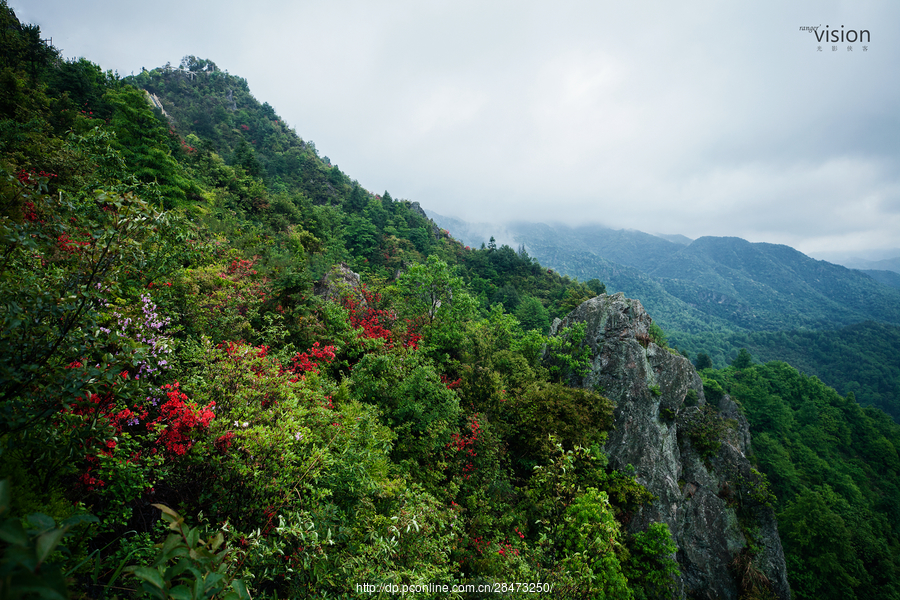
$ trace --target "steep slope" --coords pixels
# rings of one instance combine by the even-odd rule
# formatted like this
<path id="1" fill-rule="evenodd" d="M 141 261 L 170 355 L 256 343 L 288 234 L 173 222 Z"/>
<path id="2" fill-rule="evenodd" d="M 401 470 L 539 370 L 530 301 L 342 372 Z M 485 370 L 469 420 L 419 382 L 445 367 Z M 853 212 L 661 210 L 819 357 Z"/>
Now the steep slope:
<path id="1" fill-rule="evenodd" d="M 735 599 L 748 590 L 751 582 L 732 571 L 733 565 L 743 565 L 736 572 L 758 574 L 779 598 L 790 598 L 786 566 L 771 501 L 764 492 L 765 481 L 747 460 L 750 450 L 749 428 L 739 409 L 726 395 L 713 402 L 704 396 L 703 383 L 689 361 L 648 341 L 651 319 L 639 301 L 627 299 L 622 293 L 595 297 L 579 306 L 563 320 L 554 321 L 551 335 L 566 335 L 566 329 L 583 322 L 586 326 L 584 344 L 590 349 L 591 369 L 586 375 L 572 375 L 570 382 L 589 389 L 600 389 L 616 403 L 614 428 L 605 447 L 613 466 L 621 470 L 633 466 L 637 479 L 659 499 L 633 517 L 629 525 L 632 531 L 644 530 L 651 522 L 666 522 L 678 547 L 677 559 L 681 567 L 681 590 L 684 597 Z"/>
<path id="2" fill-rule="evenodd" d="M 895 288 L 900 289 L 900 273 L 890 270 L 877 270 L 865 269 L 859 271 L 865 274 L 885 285 Z"/>
<path id="3" fill-rule="evenodd" d="M 246 80 L 219 69 L 213 61 L 190 56 L 183 58 L 180 69 L 168 66 L 147 71 L 124 80 L 156 97 L 174 130 L 183 136 L 191 149 L 215 152 L 230 165 L 240 167 L 250 176 L 263 178 L 269 187 L 282 191 L 301 191 L 317 204 L 348 202 L 357 185 L 326 157 L 320 157 L 314 143 L 304 140 L 280 118 L 268 103 L 260 102 L 252 95 Z M 360 209 L 369 199 L 369 195 L 358 193 L 354 200 Z"/>
<path id="4" fill-rule="evenodd" d="M 739 238 L 702 237 L 656 265 L 648 274 L 663 281 L 665 288 L 675 296 L 700 308 L 707 313 L 725 318 L 739 326 L 755 330 L 766 330 L 801 327 L 820 328 L 847 325 L 867 319 L 900 324 L 900 292 L 880 284 L 865 274 L 823 261 L 817 261 L 788 246 L 763 243 L 751 243 Z"/>

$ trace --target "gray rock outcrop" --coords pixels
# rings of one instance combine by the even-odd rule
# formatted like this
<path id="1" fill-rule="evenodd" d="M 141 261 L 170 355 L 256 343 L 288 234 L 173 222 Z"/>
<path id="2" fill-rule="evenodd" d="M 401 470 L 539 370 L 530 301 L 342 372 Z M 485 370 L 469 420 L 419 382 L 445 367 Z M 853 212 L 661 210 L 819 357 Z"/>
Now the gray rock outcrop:
<path id="1" fill-rule="evenodd" d="M 336 265 L 319 281 L 314 284 L 314 294 L 320 296 L 324 299 L 339 303 L 345 298 L 349 298 L 359 305 L 366 305 L 366 299 L 363 293 L 360 275 L 352 270 L 344 262 Z"/>
<path id="2" fill-rule="evenodd" d="M 583 376 L 571 375 L 570 384 L 598 390 L 616 403 L 614 431 L 610 432 L 605 449 L 613 468 L 634 467 L 636 479 L 658 498 L 628 522 L 630 531 L 644 530 L 652 522 L 666 522 L 678 547 L 676 558 L 681 570 L 679 585 L 681 598 L 736 599 L 751 586 L 768 585 L 780 599 L 790 599 L 785 562 L 773 509 L 768 507 L 764 482 L 746 457 L 750 450 L 750 429 L 739 407 L 728 396 L 706 399 L 701 378 L 687 359 L 653 343 L 650 338 L 651 319 L 639 301 L 620 294 L 598 296 L 581 304 L 565 318 L 554 322 L 550 335 L 566 335 L 565 330 L 576 323 L 586 323 L 584 343 L 590 347 L 591 370 Z"/>

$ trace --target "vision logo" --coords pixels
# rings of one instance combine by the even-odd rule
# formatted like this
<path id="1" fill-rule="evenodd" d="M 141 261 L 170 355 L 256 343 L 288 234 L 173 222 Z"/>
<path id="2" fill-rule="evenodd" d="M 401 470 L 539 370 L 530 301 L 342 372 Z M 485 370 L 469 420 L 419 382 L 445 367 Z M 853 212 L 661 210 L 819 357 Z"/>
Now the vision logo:
<path id="1" fill-rule="evenodd" d="M 821 25 L 816 26 L 801 26 L 800 31 L 812 33 L 819 43 L 833 44 L 840 43 L 863 43 L 867 44 L 871 42 L 871 34 L 869 30 L 864 30 L 846 29 L 843 25 L 838 29 L 831 29 L 827 24 L 823 29 Z M 868 52 L 868 44 L 861 47 L 863 52 Z M 837 51 L 838 45 L 832 45 L 832 51 Z M 847 46 L 847 51 L 852 51 L 854 46 Z M 823 47 L 819 45 L 817 51 L 823 51 Z"/>

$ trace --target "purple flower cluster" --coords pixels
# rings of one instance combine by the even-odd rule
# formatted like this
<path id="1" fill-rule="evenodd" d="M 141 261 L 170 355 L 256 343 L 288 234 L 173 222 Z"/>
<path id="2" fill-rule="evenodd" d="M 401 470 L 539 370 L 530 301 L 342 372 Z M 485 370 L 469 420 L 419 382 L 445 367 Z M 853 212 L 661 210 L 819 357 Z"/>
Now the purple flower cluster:
<path id="1" fill-rule="evenodd" d="M 168 370 L 170 366 L 167 359 L 171 353 L 171 338 L 163 334 L 163 329 L 170 323 L 170 319 L 158 314 L 157 307 L 152 301 L 149 295 L 141 295 L 142 308 L 142 317 L 134 319 L 124 316 L 117 312 L 111 314 L 116 320 L 115 331 L 120 336 L 129 337 L 136 341 L 149 347 L 149 351 L 145 360 L 136 363 L 138 368 L 135 378 L 140 379 L 161 370 Z M 112 330 L 108 328 L 99 328 L 105 333 L 109 334 Z"/>

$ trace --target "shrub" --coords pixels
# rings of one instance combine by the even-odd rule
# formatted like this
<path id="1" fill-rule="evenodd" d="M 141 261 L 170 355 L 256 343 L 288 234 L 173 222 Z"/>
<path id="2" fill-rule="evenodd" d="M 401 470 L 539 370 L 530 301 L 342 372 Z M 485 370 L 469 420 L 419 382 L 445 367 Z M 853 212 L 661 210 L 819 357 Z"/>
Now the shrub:
<path id="1" fill-rule="evenodd" d="M 172 598 L 199 600 L 218 598 L 222 600 L 251 600 L 244 581 L 228 576 L 226 558 L 227 550 L 223 545 L 225 536 L 220 532 L 207 540 L 201 539 L 199 529 L 188 527 L 180 515 L 165 505 L 153 505 L 162 511 L 162 518 L 169 523 L 169 529 L 173 531 L 158 549 L 155 561 L 150 567 L 136 566 L 127 568 L 141 582 L 142 591 L 150 597 L 165 600 Z"/>
<path id="2" fill-rule="evenodd" d="M 666 337 L 665 333 L 659 325 L 654 322 L 651 322 L 648 332 L 651 341 L 659 347 L 668 349 L 667 337 Z"/>
<path id="3" fill-rule="evenodd" d="M 689 389 L 686 394 L 683 403 L 685 407 L 689 407 L 696 406 L 699 400 L 699 396 L 696 390 L 692 389 Z"/>
<path id="4" fill-rule="evenodd" d="M 605 432 L 612 428 L 614 404 L 610 400 L 593 391 L 579 388 L 571 388 L 559 383 L 537 383 L 518 396 L 507 402 L 512 427 L 514 434 L 509 436 L 510 450 L 514 458 L 528 457 L 533 460 L 546 460 L 556 447 L 548 440 L 551 434 L 566 450 L 578 446 L 589 447 L 594 444 L 602 444 L 605 439 Z"/>
<path id="5" fill-rule="evenodd" d="M 707 404 L 685 412 L 681 424 L 692 445 L 704 459 L 710 459 L 716 455 L 721 445 L 721 441 L 727 427 L 725 420 L 711 407 Z"/>
<path id="6" fill-rule="evenodd" d="M 630 554 L 629 559 L 624 565 L 626 574 L 636 592 L 635 596 L 639 599 L 650 598 L 675 598 L 677 593 L 676 578 L 680 576 L 678 565 L 673 557 L 678 550 L 665 523 L 652 523 L 646 531 L 638 532 L 626 542 Z"/>
<path id="7" fill-rule="evenodd" d="M 725 394 L 725 392 L 721 385 L 717 381 L 710 379 L 701 376 L 703 383 L 704 394 L 708 402 L 717 402 L 723 398 Z"/>
<path id="8" fill-rule="evenodd" d="M 584 342 L 587 324 L 583 322 L 573 324 L 547 339 L 547 347 L 545 355 L 545 362 L 553 380 L 559 382 L 566 381 L 573 378 L 586 376 L 590 371 L 590 347 Z"/>

